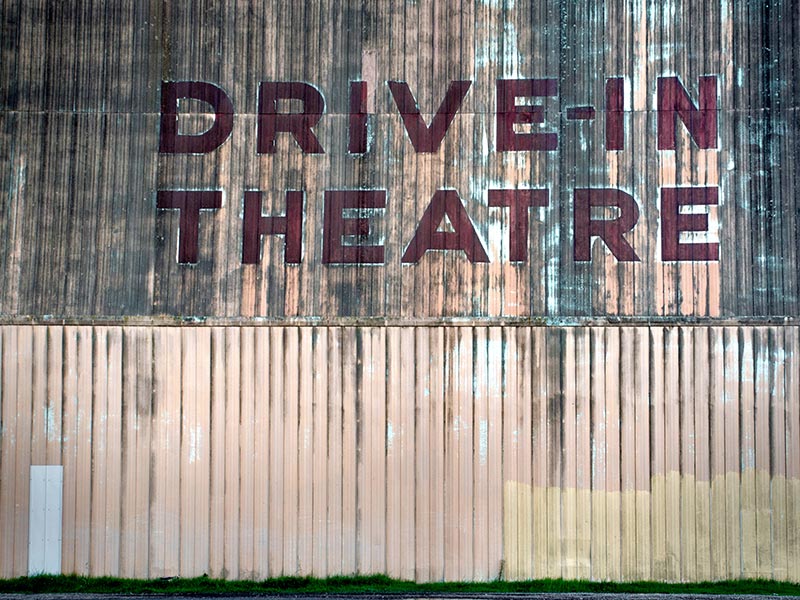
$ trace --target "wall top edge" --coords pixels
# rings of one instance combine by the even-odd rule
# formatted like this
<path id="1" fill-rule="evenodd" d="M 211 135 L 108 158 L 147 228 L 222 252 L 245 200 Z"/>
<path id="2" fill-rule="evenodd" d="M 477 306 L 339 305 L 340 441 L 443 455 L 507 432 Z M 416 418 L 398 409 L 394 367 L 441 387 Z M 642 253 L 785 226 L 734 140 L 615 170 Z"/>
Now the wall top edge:
<path id="1" fill-rule="evenodd" d="M 603 327 L 691 326 L 710 327 L 763 326 L 800 326 L 800 317 L 791 316 L 775 317 L 677 317 L 673 316 L 663 317 L 606 316 L 600 317 L 453 317 L 437 318 L 413 317 L 403 318 L 363 317 L 341 318 L 314 317 L 256 318 L 182 317 L 163 315 L 148 317 L 96 317 L 66 318 L 47 316 L 20 316 L 0 315 L 0 326 L 30 325 L 41 326 L 69 326 L 178 327 L 215 327 L 222 326 L 245 327 L 463 327 Z"/>

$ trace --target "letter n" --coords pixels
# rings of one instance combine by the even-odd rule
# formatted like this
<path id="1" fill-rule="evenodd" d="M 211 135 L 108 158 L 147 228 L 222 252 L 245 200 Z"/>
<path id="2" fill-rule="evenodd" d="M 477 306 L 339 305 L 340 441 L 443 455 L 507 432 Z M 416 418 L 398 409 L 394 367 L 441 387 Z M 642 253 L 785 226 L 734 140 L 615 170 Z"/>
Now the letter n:
<path id="1" fill-rule="evenodd" d="M 676 122 L 678 118 L 684 123 L 693 141 L 702 149 L 717 149 L 717 76 L 705 76 L 699 78 L 699 109 L 695 106 L 686 90 L 681 83 L 678 77 L 658 77 L 658 150 L 675 150 L 677 141 Z"/>

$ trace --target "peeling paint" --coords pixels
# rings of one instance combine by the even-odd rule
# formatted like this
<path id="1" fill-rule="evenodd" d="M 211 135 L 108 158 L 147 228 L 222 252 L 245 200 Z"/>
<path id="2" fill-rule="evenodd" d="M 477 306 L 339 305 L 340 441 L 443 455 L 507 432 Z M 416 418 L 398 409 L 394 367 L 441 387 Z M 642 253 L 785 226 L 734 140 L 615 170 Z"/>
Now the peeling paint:
<path id="1" fill-rule="evenodd" d="M 391 421 L 387 421 L 386 428 L 386 437 L 387 451 L 392 450 L 393 448 L 395 434 L 393 426 Z"/>
<path id="2" fill-rule="evenodd" d="M 46 439 L 50 442 L 55 442 L 59 441 L 59 438 L 55 422 L 55 414 L 53 406 L 47 406 L 45 409 L 45 421 Z"/>
<path id="3" fill-rule="evenodd" d="M 479 421 L 479 464 L 483 466 L 487 465 L 488 449 L 488 424 L 486 420 L 483 419 Z"/>
<path id="4" fill-rule="evenodd" d="M 203 450 L 203 430 L 200 426 L 189 427 L 189 437 L 188 460 L 189 464 L 194 464 L 199 460 L 200 454 Z"/>

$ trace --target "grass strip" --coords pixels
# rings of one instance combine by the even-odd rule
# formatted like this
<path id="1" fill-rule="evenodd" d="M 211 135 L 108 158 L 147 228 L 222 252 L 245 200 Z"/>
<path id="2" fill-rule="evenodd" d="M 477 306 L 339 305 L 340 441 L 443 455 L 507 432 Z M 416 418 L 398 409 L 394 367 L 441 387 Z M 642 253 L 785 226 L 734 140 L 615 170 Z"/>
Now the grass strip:
<path id="1" fill-rule="evenodd" d="M 496 581 L 479 583 L 453 582 L 418 583 L 391 579 L 385 576 L 335 577 L 324 579 L 296 577 L 285 577 L 256 581 L 233 581 L 203 577 L 187 579 L 178 578 L 145 580 L 99 577 L 42 575 L 0 580 L 0 593 L 64 593 L 188 595 L 327 594 L 434 594 L 580 592 L 611 593 L 725 594 L 744 594 L 800 596 L 800 585 L 793 583 L 751 579 L 693 583 L 631 582 L 620 583 L 546 579 L 520 582 Z"/>

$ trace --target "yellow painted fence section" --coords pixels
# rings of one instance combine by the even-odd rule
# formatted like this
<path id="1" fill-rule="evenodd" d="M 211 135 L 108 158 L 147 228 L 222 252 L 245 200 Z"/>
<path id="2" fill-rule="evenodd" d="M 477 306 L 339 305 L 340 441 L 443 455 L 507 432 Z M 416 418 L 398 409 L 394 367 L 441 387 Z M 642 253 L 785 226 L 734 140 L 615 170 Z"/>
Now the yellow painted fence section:
<path id="1" fill-rule="evenodd" d="M 800 333 L 797 327 L 310 327 L 203 327 L 1 326 L 0 577 L 27 573 L 29 465 L 64 465 L 62 571 L 127 577 L 194 576 L 257 578 L 286 574 L 313 575 L 380 573 L 423 581 L 540 577 L 685 580 L 760 577 L 800 581 Z"/>

